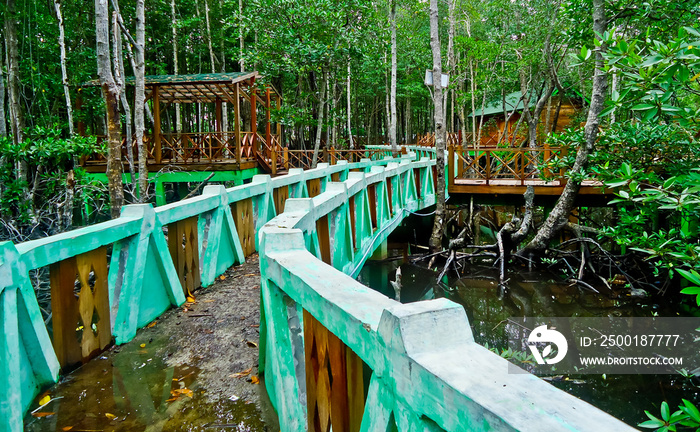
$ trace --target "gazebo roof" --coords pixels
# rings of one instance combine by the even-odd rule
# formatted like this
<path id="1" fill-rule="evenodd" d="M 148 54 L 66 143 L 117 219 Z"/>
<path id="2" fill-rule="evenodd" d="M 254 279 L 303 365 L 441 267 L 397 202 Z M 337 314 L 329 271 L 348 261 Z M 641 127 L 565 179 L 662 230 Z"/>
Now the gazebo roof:
<path id="1" fill-rule="evenodd" d="M 197 103 L 214 102 L 218 99 L 225 101 L 233 102 L 236 84 L 248 91 L 255 83 L 256 78 L 261 76 L 254 70 L 253 72 L 239 72 L 179 75 L 153 75 L 145 76 L 146 98 L 151 98 L 157 89 L 159 98 L 162 103 Z M 93 80 L 80 85 L 86 87 L 99 86 L 99 80 Z M 134 85 L 135 81 L 134 76 L 125 78 L 125 85 Z M 279 95 L 274 88 L 270 86 L 273 93 Z M 244 93 L 244 97 L 249 98 L 250 96 Z"/>

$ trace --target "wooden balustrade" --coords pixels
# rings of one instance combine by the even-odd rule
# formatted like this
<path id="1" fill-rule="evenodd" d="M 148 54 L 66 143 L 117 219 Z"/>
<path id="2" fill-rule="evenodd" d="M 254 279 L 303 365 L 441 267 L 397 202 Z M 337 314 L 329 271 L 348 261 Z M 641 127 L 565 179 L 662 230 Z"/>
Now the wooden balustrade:
<path id="1" fill-rule="evenodd" d="M 526 147 L 514 148 L 495 148 L 473 149 L 460 146 L 452 146 L 448 148 L 451 172 L 450 179 L 452 183 L 461 179 L 476 180 L 482 181 L 487 185 L 496 180 L 514 180 L 523 185 L 530 180 L 555 181 L 565 181 L 563 168 L 551 169 L 558 166 L 558 162 L 567 155 L 565 148 L 552 147 L 530 148 Z"/>

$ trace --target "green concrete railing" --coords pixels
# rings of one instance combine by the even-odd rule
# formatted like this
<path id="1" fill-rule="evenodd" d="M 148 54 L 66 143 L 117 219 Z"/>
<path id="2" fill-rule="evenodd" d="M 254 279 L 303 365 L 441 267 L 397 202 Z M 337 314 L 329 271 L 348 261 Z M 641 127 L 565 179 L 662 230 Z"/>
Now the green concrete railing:
<path id="1" fill-rule="evenodd" d="M 409 213 L 435 204 L 432 168 L 434 159 L 373 167 L 369 173 L 352 173 L 343 183 L 331 183 L 324 193 L 312 199 L 288 200 L 284 212 L 262 227 L 260 253 L 262 309 L 261 320 L 260 367 L 269 396 L 277 411 L 282 431 L 385 431 L 484 431 L 488 430 L 537 431 L 621 431 L 634 429 L 598 409 L 528 373 L 508 374 L 508 361 L 475 343 L 464 308 L 443 298 L 404 305 L 364 286 L 354 279 L 364 260 Z"/>
<path id="2" fill-rule="evenodd" d="M 321 164 L 314 170 L 291 170 L 288 175 L 272 178 L 266 175 L 255 176 L 251 183 L 227 189 L 222 186 L 206 186 L 202 195 L 154 209 L 150 204 L 125 206 L 120 218 L 41 239 L 15 245 L 10 242 L 0 242 L 0 431 L 21 431 L 24 414 L 40 390 L 58 380 L 60 369 L 87 361 L 109 346 L 113 339 L 118 345 L 130 341 L 138 329 L 148 324 L 170 307 L 183 305 L 188 290 L 212 284 L 216 277 L 257 249 L 259 229 L 284 208 L 286 199 L 314 196 L 339 187 L 331 181 L 343 181 L 397 160 L 389 156 L 383 160 L 366 160 L 356 163 Z M 30 280 L 30 270 L 50 268 L 52 335 L 48 331 Z M 412 160 L 414 154 L 403 157 Z"/>

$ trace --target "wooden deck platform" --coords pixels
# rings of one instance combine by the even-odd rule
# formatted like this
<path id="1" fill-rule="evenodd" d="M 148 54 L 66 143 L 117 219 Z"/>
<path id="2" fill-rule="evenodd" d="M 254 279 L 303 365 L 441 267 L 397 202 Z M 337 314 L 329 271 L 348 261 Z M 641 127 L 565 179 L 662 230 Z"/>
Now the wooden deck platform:
<path id="1" fill-rule="evenodd" d="M 532 179 L 521 180 L 515 179 L 493 179 L 489 180 L 479 179 L 461 179 L 454 179 L 454 183 L 450 185 L 448 191 L 452 194 L 495 194 L 522 195 L 526 190 L 527 186 L 534 186 L 536 195 L 561 195 L 566 184 L 559 180 L 548 181 Z M 613 193 L 608 189 L 604 189 L 602 182 L 594 180 L 584 180 L 578 194 L 587 195 L 603 195 Z"/>

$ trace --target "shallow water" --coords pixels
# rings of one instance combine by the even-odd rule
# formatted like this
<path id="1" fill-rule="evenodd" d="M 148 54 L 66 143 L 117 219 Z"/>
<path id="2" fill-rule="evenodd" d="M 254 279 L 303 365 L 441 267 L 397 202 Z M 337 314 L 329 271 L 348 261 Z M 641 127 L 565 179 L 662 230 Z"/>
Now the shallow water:
<path id="1" fill-rule="evenodd" d="M 510 274 L 506 290 L 499 289 L 497 271 L 491 267 L 471 266 L 461 275 L 451 273 L 440 282 L 436 281 L 437 273 L 412 264 L 402 264 L 398 261 L 367 262 L 358 278 L 359 281 L 393 298 L 395 293 L 388 280 L 394 280 L 395 269 L 401 264 L 402 278 L 401 302 L 406 303 L 445 296 L 465 307 L 476 342 L 498 349 L 508 348 L 505 321 L 512 317 L 596 317 L 600 316 L 645 317 L 654 314 L 661 316 L 691 316 L 699 311 L 688 302 L 672 308 L 662 307 L 651 299 L 634 299 L 622 291 L 613 296 L 598 294 L 561 282 L 554 274 L 543 272 L 523 272 Z M 658 416 L 660 404 L 665 399 L 674 410 L 684 397 L 700 405 L 700 379 L 691 379 L 676 375 L 574 375 L 550 377 L 552 384 L 596 406 L 633 426 L 647 419 L 643 410 L 648 410 Z"/>
<path id="2" fill-rule="evenodd" d="M 62 382 L 50 389 L 50 395 L 54 400 L 33 415 L 29 413 L 25 418 L 25 431 L 69 431 L 73 432 L 94 431 L 146 431 L 150 432 L 173 431 L 226 431 L 255 432 L 268 430 L 261 419 L 261 414 L 254 404 L 240 400 L 211 401 L 197 382 L 199 368 L 187 365 L 169 367 L 153 354 L 166 340 L 153 340 L 143 347 L 135 343 L 123 345 L 103 356 L 92 360 L 64 378 Z"/>

